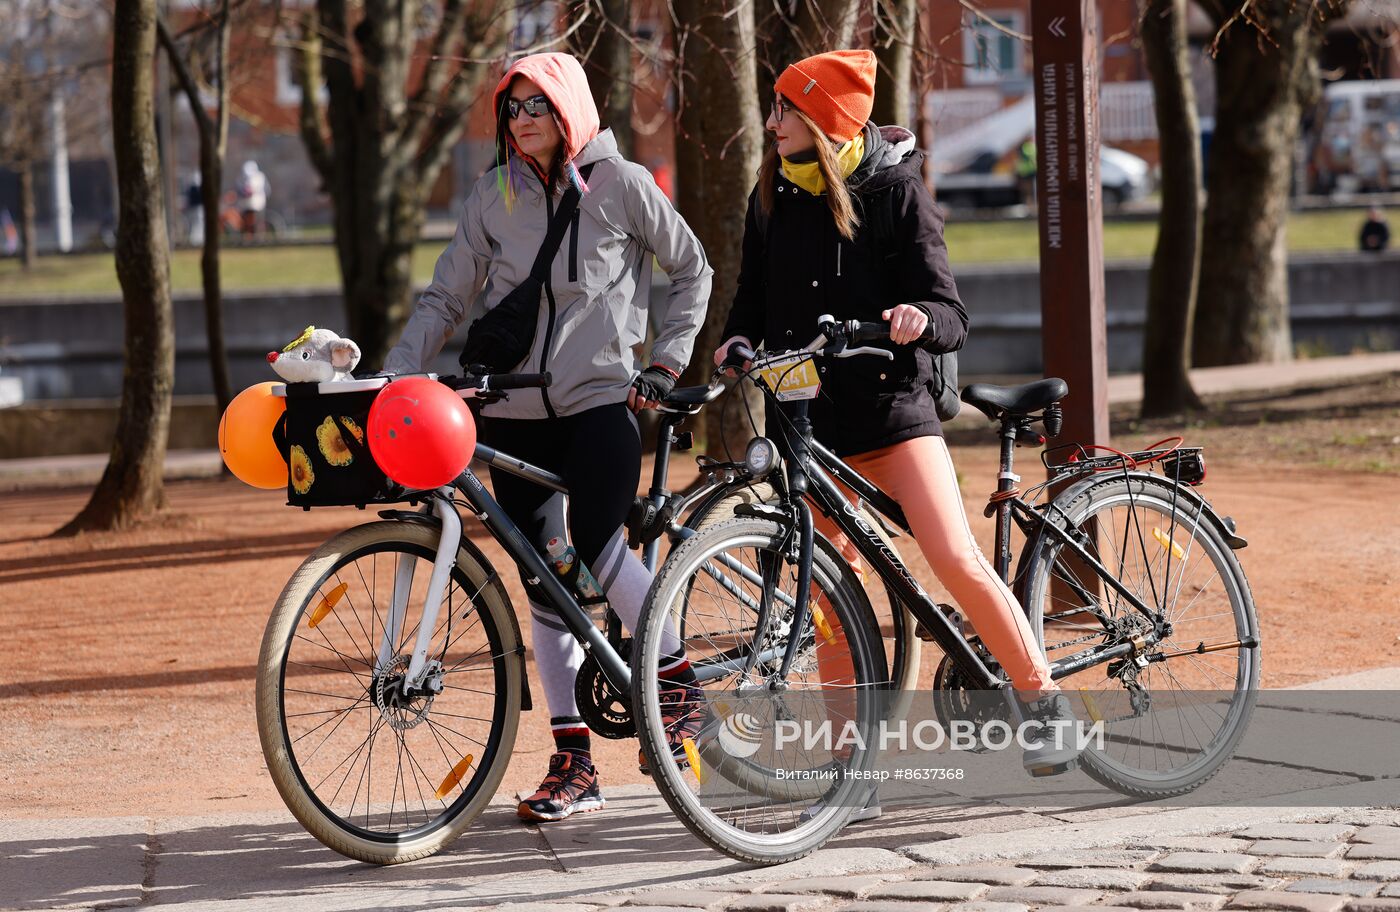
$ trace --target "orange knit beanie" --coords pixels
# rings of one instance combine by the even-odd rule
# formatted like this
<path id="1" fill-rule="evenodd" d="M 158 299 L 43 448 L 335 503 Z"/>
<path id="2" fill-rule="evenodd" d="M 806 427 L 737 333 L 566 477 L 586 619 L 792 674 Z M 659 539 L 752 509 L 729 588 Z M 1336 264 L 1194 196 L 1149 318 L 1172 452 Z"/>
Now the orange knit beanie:
<path id="1" fill-rule="evenodd" d="M 876 57 L 870 50 L 839 50 L 809 57 L 787 67 L 775 83 L 775 90 L 808 117 L 831 139 L 843 142 L 853 139 L 863 128 L 871 113 L 876 72 Z"/>

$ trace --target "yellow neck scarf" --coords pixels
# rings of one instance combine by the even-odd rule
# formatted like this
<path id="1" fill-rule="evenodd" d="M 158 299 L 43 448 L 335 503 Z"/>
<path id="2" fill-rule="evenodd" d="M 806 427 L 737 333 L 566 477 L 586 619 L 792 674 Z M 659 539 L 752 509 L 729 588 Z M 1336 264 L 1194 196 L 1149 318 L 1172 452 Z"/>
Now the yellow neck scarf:
<path id="1" fill-rule="evenodd" d="M 785 177 L 794 184 L 814 195 L 820 195 L 825 192 L 826 182 L 822 175 L 818 161 L 806 162 L 792 162 L 785 158 L 781 160 L 781 168 Z M 841 146 L 836 153 L 843 178 L 850 176 L 862 160 L 865 147 L 863 133 L 858 133 L 855 138 Z"/>

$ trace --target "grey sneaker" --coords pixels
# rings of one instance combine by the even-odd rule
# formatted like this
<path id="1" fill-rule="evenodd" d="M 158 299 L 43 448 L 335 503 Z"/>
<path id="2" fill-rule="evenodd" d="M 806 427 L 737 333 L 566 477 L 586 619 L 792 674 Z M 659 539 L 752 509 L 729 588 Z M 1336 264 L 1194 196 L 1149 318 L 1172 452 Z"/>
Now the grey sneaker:
<path id="1" fill-rule="evenodd" d="M 1057 775 L 1077 768 L 1080 751 L 1077 745 L 1078 721 L 1067 698 L 1061 693 L 1052 693 L 1023 704 L 1027 722 L 1035 722 L 1042 726 L 1038 732 L 1028 732 L 1027 740 L 1034 745 L 1023 752 L 1023 765 L 1032 776 L 1039 777 Z"/>

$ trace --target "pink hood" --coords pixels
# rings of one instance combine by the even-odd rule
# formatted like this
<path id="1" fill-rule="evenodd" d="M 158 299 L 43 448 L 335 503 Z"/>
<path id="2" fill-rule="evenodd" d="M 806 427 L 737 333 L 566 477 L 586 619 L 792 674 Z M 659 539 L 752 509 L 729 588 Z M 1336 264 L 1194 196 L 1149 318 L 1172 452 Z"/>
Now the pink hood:
<path id="1" fill-rule="evenodd" d="M 558 115 L 563 135 L 565 163 L 571 161 L 587 143 L 597 136 L 600 124 L 599 117 L 583 68 L 576 58 L 566 53 L 551 52 L 526 56 L 515 62 L 507 71 L 497 85 L 493 99 L 493 109 L 499 114 L 503 100 L 511 82 L 517 76 L 527 77 L 538 84 Z"/>

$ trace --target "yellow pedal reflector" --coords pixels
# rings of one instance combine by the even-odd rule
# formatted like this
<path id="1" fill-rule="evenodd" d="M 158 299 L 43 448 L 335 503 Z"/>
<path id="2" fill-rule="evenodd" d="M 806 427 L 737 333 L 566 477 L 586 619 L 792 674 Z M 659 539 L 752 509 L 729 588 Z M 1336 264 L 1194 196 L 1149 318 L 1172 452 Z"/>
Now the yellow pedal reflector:
<path id="1" fill-rule="evenodd" d="M 686 737 L 682 743 L 684 751 L 693 771 L 694 771 L 698 781 L 702 786 L 705 781 L 705 777 L 699 753 L 694 741 L 692 738 Z"/>
<path id="2" fill-rule="evenodd" d="M 1102 722 L 1103 718 L 1102 714 L 1097 705 L 1096 701 L 1087 688 L 1078 688 L 1085 707 L 1086 711 L 1094 722 Z"/>
<path id="3" fill-rule="evenodd" d="M 440 800 L 445 796 L 459 783 L 470 767 L 474 759 L 472 755 L 468 754 L 457 764 L 453 768 L 435 791 L 435 798 Z"/>
<path id="4" fill-rule="evenodd" d="M 1185 554 L 1182 548 L 1176 543 L 1165 533 L 1158 528 L 1153 528 L 1152 531 L 1153 536 L 1162 547 L 1169 550 L 1174 558 L 1185 561 Z"/>
<path id="5" fill-rule="evenodd" d="M 828 645 L 835 645 L 835 635 L 832 628 L 819 607 L 814 601 L 810 605 L 810 609 L 814 623 L 818 630 L 822 635 Z"/>
<path id="6" fill-rule="evenodd" d="M 308 626 L 314 629 L 335 607 L 348 589 L 348 583 L 342 583 L 322 598 L 320 602 L 311 613 L 308 620 Z"/>

